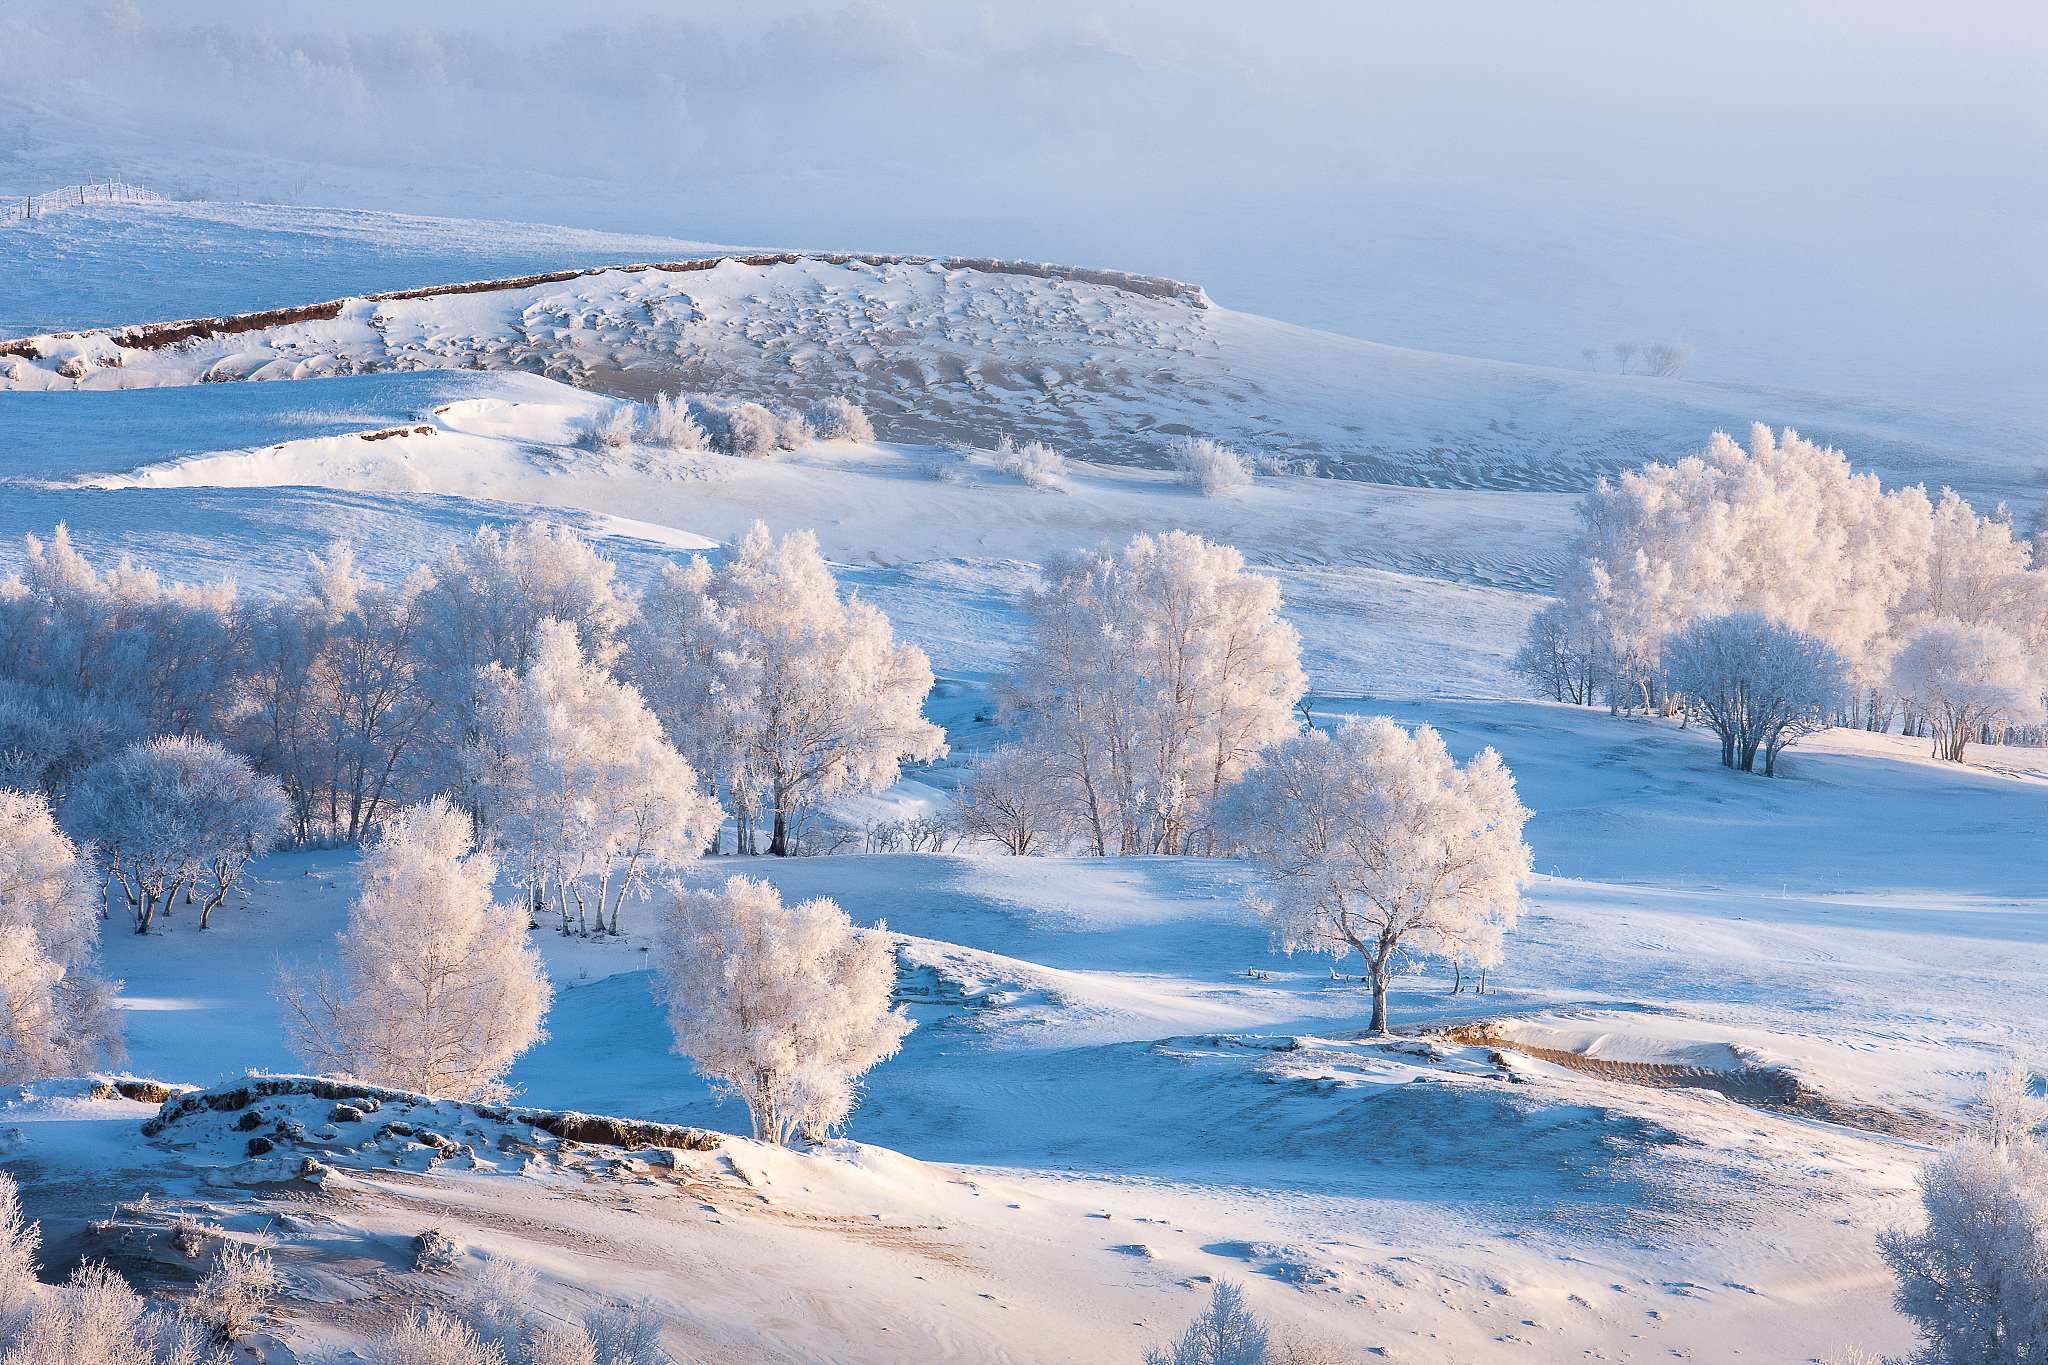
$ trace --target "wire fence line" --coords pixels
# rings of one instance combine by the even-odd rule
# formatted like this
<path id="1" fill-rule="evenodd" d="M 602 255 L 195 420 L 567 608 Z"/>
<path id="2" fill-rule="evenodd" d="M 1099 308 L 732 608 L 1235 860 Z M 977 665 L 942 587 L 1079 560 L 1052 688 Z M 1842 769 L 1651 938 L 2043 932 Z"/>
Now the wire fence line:
<path id="1" fill-rule="evenodd" d="M 0 222 L 32 219 L 61 209 L 87 206 L 96 203 L 161 201 L 164 197 L 144 187 L 110 179 L 105 182 L 94 182 L 64 187 L 39 195 L 0 202 Z"/>

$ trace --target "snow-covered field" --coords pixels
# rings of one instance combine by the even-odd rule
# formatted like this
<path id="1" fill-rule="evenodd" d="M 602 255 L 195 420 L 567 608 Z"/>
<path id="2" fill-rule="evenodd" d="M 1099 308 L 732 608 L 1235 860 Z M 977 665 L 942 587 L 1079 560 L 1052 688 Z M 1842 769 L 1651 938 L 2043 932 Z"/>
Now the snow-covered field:
<path id="1" fill-rule="evenodd" d="M 129 354 L 75 382 L 58 365 L 111 350 L 92 337 L 14 363 L 0 406 L 0 565 L 60 519 L 95 559 L 128 553 L 170 575 L 282 590 L 331 537 L 349 536 L 369 572 L 395 580 L 480 524 L 541 514 L 581 529 L 634 581 L 751 523 L 815 528 L 836 572 L 929 653 L 943 681 L 927 707 L 962 755 L 996 729 L 978 719 L 1022 632 L 1014 601 L 1049 552 L 1178 526 L 1233 545 L 1281 582 L 1323 720 L 1368 713 L 1438 727 L 1459 759 L 1491 744 L 1516 774 L 1539 876 L 1484 998 L 1431 973 L 1398 982 L 1393 1045 L 1363 1037 L 1370 993 L 1313 959 L 1278 957 L 1238 900 L 1252 873 L 1236 861 L 887 855 L 705 861 L 693 880 L 743 871 L 889 925 L 917 1031 L 872 1077 L 844 1142 L 804 1153 L 735 1140 L 667 1162 L 549 1140 L 520 1151 L 475 1113 L 417 1112 L 473 1151 L 430 1163 L 418 1143 L 331 1140 L 318 1189 L 246 1157 L 236 1112 L 198 1117 L 145 1140 L 143 1104 L 30 1085 L 0 1105 L 4 1157 L 45 1219 L 55 1267 L 86 1253 L 171 1281 L 156 1212 L 110 1212 L 142 1194 L 273 1241 L 293 1291 L 269 1359 L 338 1360 L 377 1322 L 453 1282 L 410 1272 L 406 1240 L 428 1224 L 541 1269 L 548 1312 L 624 1297 L 662 1313 L 679 1356 L 700 1361 L 1133 1361 L 1195 1312 L 1216 1277 L 1244 1280 L 1255 1308 L 1395 1361 L 1820 1359 L 1836 1347 L 1905 1348 L 1873 1233 L 1913 1214 L 1912 1176 L 1984 1072 L 2009 1057 L 2048 1068 L 2047 776 L 2020 750 L 1972 749 L 1969 766 L 1932 763 L 1924 740 L 1829 732 L 1791 752 L 1778 782 L 1723 770 L 1710 735 L 1527 698 L 1504 664 L 1563 561 L 1573 491 L 1601 472 L 1697 447 L 1714 426 L 1787 421 L 1896 479 L 1952 483 L 1973 498 L 2027 496 L 2043 433 L 2014 421 L 1860 398 L 1542 370 L 1370 346 L 1208 306 L 1029 276 L 805 263 L 599 276 L 529 289 L 343 308 L 340 318 Z M 274 854 L 203 935 L 181 910 L 158 935 L 108 935 L 137 1075 L 208 1086 L 295 1067 L 270 994 L 278 973 L 330 945 L 353 897 L 354 853 Z M 670 1051 L 630 906 L 621 943 L 541 936 L 557 989 L 548 1040 L 514 1068 L 521 1104 L 720 1129 L 745 1128 Z M 438 281 L 367 262 L 348 225 L 246 212 L 208 217 L 235 284 L 66 300 L 62 267 L 0 310 L 49 331 L 272 307 Z M 580 423 L 621 399 L 675 386 L 784 402 L 843 392 L 875 410 L 884 444 L 816 446 L 770 461 L 578 443 Z M 1317 461 L 1327 477 L 1272 475 L 1208 499 L 1160 469 L 1161 436 L 1184 430 Z M 608 246 L 507 229 L 495 256 L 462 245 L 451 279 L 601 263 Z M 1076 460 L 1062 490 L 1033 489 L 939 439 L 989 447 L 999 435 L 1049 440 Z M 951 769 L 916 770 L 860 813 L 944 805 Z M 122 210 L 68 217 L 80 235 L 185 231 Z M 327 1104 L 275 1100 L 257 1111 L 317 1128 Z M 643 241 L 617 260 L 705 254 Z M 269 232 L 300 242 L 271 270 Z"/>

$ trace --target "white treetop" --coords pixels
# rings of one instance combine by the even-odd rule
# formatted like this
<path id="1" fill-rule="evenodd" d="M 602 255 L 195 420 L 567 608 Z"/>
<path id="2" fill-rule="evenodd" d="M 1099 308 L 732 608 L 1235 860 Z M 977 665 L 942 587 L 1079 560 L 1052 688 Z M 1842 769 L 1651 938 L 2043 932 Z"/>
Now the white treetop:
<path id="1" fill-rule="evenodd" d="M 525 907 L 492 904 L 497 865 L 486 852 L 472 852 L 471 818 L 443 797 L 388 820 L 362 864 L 362 889 L 338 944 L 338 964 L 282 977 L 279 990 L 289 1042 L 299 1057 L 314 1070 L 451 1098 L 497 1100 L 508 1093 L 500 1078 L 516 1058 L 541 1040 L 551 994 L 542 963 L 527 938 Z"/>
<path id="2" fill-rule="evenodd" d="M 482 736 L 470 753 L 471 777 L 494 839 L 521 860 L 532 884 L 554 887 L 565 930 L 572 900 L 584 932 L 589 932 L 584 887 L 594 890 L 597 931 L 618 934 L 621 905 L 630 894 L 644 895 L 645 876 L 695 859 L 722 820 L 722 812 L 702 788 L 694 768 L 670 744 L 637 691 L 586 660 L 572 624 L 549 620 L 538 625 L 522 675 L 491 665 L 481 715 Z"/>
<path id="3" fill-rule="evenodd" d="M 1961 762 L 1967 743 L 1983 726 L 1996 720 L 2037 721 L 2042 717 L 2043 678 L 2035 661 L 2014 634 L 1995 625 L 1965 625 L 1952 620 L 1925 625 L 1908 640 L 1892 664 L 1891 685 L 1899 694 L 1913 699 L 1927 716 L 1934 734 L 1934 758 Z"/>
<path id="4" fill-rule="evenodd" d="M 806 817 L 838 794 L 878 791 L 895 781 L 902 759 L 931 760 L 947 752 L 942 731 L 923 718 L 920 707 L 934 680 L 925 653 L 894 638 L 887 616 L 855 598 L 841 599 L 811 531 L 790 532 L 778 543 L 758 521 L 745 536 L 727 546 L 716 570 L 703 562 L 666 574 L 647 604 L 647 627 L 634 639 L 654 643 L 645 660 L 628 660 L 627 672 L 644 683 L 681 749 L 707 758 L 735 806 L 744 812 L 757 797 L 773 816 L 772 853 L 791 853 Z"/>
<path id="5" fill-rule="evenodd" d="M 0 1084 L 14 1084 L 49 1076 L 79 1074 L 124 1060 L 123 1013 L 114 999 L 118 986 L 97 976 L 98 919 L 89 877 L 71 842 L 58 828 L 42 796 L 0 789 Z"/>
<path id="6" fill-rule="evenodd" d="M 1840 452 L 1758 425 L 1746 451 L 1717 431 L 1702 454 L 1605 480 L 1581 502 L 1577 567 L 1563 585 L 1561 612 L 1540 614 L 1517 667 L 1555 696 L 1591 691 L 1576 680 L 1595 673 L 1614 704 L 1654 704 L 1661 643 L 1690 622 L 1749 610 L 1828 642 L 1847 662 L 1856 694 L 1849 706 L 1875 728 L 1889 722 L 1891 658 L 1916 631 L 1945 620 L 2012 631 L 2032 650 L 2048 643 L 2048 570 L 2030 566 L 2030 547 L 2015 537 L 2003 509 L 1983 518 L 1947 488 L 1934 500 L 1918 486 L 1885 492 L 1873 474 L 1855 474 Z"/>
<path id="7" fill-rule="evenodd" d="M 1345 955 L 1355 950 L 1366 959 L 1373 991 L 1372 1030 L 1385 1030 L 1387 982 L 1403 950 L 1478 965 L 1497 959 L 1499 941 L 1519 914 L 1519 890 L 1530 872 L 1531 856 L 1520 835 L 1528 814 L 1515 795 L 1513 779 L 1490 747 L 1459 768 L 1433 729 L 1420 726 L 1413 735 L 1381 716 L 1327 733 L 1312 730 L 1271 747 L 1231 796 L 1230 825 L 1246 856 L 1267 878 L 1271 895 L 1247 898 L 1270 923 L 1283 950 Z"/>
<path id="8" fill-rule="evenodd" d="M 1215 854 L 1222 851 L 1214 818 L 1218 801 L 1264 745 L 1295 730 L 1294 704 L 1305 690 L 1297 633 L 1279 616 L 1279 589 L 1273 579 L 1246 573 L 1238 551 L 1177 530 L 1160 537 L 1138 536 L 1120 554 L 1090 553 L 1054 558 L 1045 568 L 1046 586 L 1024 601 L 1035 635 L 1021 659 L 1009 705 L 1023 719 L 1076 827 L 1097 854 Z"/>
<path id="9" fill-rule="evenodd" d="M 1848 666 L 1836 650 L 1818 637 L 1771 620 L 1758 611 L 1746 611 L 1690 623 L 1662 643 L 1665 687 L 1710 724 L 1722 741 L 1722 764 L 1750 772 L 1759 748 L 1764 754 L 1766 776 L 1775 776 L 1776 755 L 1803 736 L 1827 728 L 1831 718 L 1847 702 Z"/>
<path id="10" fill-rule="evenodd" d="M 674 1049 L 722 1091 L 746 1102 L 758 1140 L 785 1144 L 793 1135 L 818 1140 L 843 1123 L 854 1102 L 856 1079 L 897 1051 L 913 1024 L 904 1011 L 889 1008 L 895 973 L 894 955 L 881 928 L 863 932 L 828 898 L 786 906 L 771 884 L 733 876 L 717 891 L 690 891 L 674 885 L 663 906 L 655 961 L 675 1038 Z"/>

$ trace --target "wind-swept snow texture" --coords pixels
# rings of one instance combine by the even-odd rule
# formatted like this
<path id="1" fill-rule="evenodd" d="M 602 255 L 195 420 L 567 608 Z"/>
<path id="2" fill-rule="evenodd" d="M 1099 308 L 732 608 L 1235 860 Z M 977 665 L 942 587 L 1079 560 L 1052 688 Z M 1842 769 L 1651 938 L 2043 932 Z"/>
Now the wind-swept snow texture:
<path id="1" fill-rule="evenodd" d="M 1671 459 L 1698 447 L 1710 430 L 1761 420 L 1851 449 L 1890 482 L 1952 482 L 1980 501 L 2029 494 L 2048 449 L 2039 425 L 2023 418 L 1760 387 L 1578 373 L 1404 351 L 1216 308 L 1197 291 L 1159 296 L 1074 275 L 803 257 L 760 266 L 729 259 L 711 269 L 614 271 L 519 288 L 405 299 L 346 298 L 327 317 L 190 338 L 168 346 L 122 345 L 115 330 L 20 338 L 0 356 L 0 384 L 17 389 L 117 388 L 435 368 L 522 369 L 638 399 L 678 388 L 789 405 L 840 394 L 871 411 L 884 438 L 906 442 L 1036 440 L 1083 458 L 1164 468 L 1173 438 L 1193 435 L 1315 463 L 1323 473 L 1375 482 L 1441 487 L 1568 491 L 1650 458 Z"/>

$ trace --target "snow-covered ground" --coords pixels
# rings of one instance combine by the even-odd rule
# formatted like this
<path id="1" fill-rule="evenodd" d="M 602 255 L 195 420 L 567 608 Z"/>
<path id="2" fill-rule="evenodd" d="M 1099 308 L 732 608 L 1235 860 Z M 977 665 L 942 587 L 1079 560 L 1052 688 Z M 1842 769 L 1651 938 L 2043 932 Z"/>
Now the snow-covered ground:
<path id="1" fill-rule="evenodd" d="M 478 525 L 542 514 L 584 530 L 634 581 L 751 523 L 815 528 L 838 573 L 930 653 L 943 682 L 928 705 L 961 754 L 989 742 L 988 690 L 1020 636 L 1015 599 L 1049 551 L 1178 526 L 1232 543 L 1280 582 L 1313 679 L 1319 723 L 1365 713 L 1438 726 L 1459 758 L 1491 744 L 1517 775 L 1539 877 L 1485 997 L 1428 972 L 1398 983 L 1395 1046 L 1362 1037 L 1370 1000 L 1320 960 L 1279 958 L 1239 902 L 1250 873 L 1235 861 L 1018 859 L 929 854 L 707 860 L 689 876 L 760 875 L 897 934 L 901 990 L 921 1025 L 872 1078 L 844 1143 L 804 1154 L 739 1141 L 665 1162 L 546 1141 L 520 1153 L 474 1115 L 420 1110 L 411 1121 L 478 1130 L 470 1158 L 425 1164 L 419 1144 L 329 1143 L 329 1184 L 278 1183 L 225 1112 L 145 1140 L 145 1105 L 35 1085 L 0 1102 L 0 1137 L 62 1257 L 104 1253 L 85 1225 L 146 1191 L 273 1242 L 295 1293 L 273 1359 L 334 1360 L 377 1321 L 457 1282 L 409 1272 L 405 1240 L 428 1224 L 541 1269 L 548 1312 L 622 1296 L 664 1314 L 677 1352 L 698 1360 L 1129 1362 L 1192 1315 L 1215 1277 L 1242 1278 L 1257 1309 L 1398 1361 L 1820 1359 L 1833 1347 L 1905 1348 L 1873 1232 L 1911 1214 L 1914 1167 L 1955 1126 L 1977 1075 L 2008 1057 L 2048 1069 L 2047 767 L 2022 750 L 1972 748 L 1969 766 L 1932 763 L 1924 741 L 1830 732 L 1791 751 L 1776 782 L 1726 770 L 1698 730 L 1527 699 L 1504 663 L 1563 560 L 1572 496 L 1595 472 L 1698 444 L 1713 425 L 1788 419 L 1896 476 L 2020 491 L 2039 433 L 1872 401 L 1560 373 L 1372 347 L 1215 309 L 1022 276 L 807 264 L 613 276 L 401 306 L 130 358 L 75 385 L 33 359 L 0 403 L 0 567 L 60 519 L 92 557 L 128 553 L 170 575 L 283 590 L 327 539 L 347 535 L 370 572 L 396 579 Z M 206 1086 L 293 1068 L 270 993 L 278 970 L 321 952 L 348 913 L 356 859 L 341 850 L 275 854 L 202 935 L 180 911 L 148 938 L 108 933 L 107 966 L 124 980 L 135 1074 Z M 523 1104 L 730 1130 L 745 1125 L 671 1054 L 630 905 L 623 942 L 539 936 L 558 990 L 547 1041 L 514 1069 Z M 578 444 L 579 422 L 658 379 L 730 396 L 850 392 L 895 422 L 889 444 L 816 446 L 769 461 Z M 1234 495 L 1206 499 L 1156 466 L 1164 423 L 1338 463 L 1350 477 L 1264 476 Z M 1050 438 L 1078 460 L 1061 490 L 1034 490 L 933 439 Z M 132 322 L 430 281 L 390 279 L 287 295 L 259 269 L 220 304 L 77 317 Z M 193 383 L 344 352 L 374 372 L 274 383 Z M 944 805 L 952 769 L 919 770 L 851 815 Z M 160 1215 L 122 1213 L 137 1274 L 176 1278 L 144 1253 Z M 274 1101 L 263 1120 L 325 1121 Z"/>

